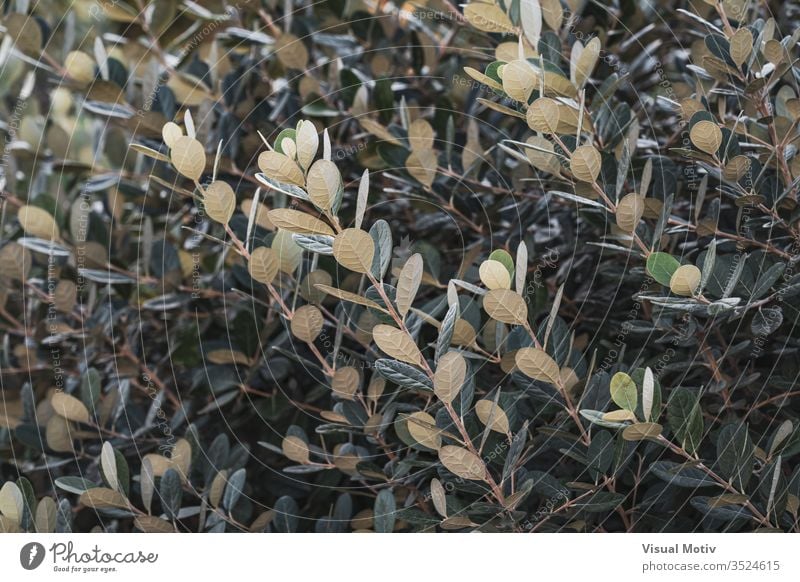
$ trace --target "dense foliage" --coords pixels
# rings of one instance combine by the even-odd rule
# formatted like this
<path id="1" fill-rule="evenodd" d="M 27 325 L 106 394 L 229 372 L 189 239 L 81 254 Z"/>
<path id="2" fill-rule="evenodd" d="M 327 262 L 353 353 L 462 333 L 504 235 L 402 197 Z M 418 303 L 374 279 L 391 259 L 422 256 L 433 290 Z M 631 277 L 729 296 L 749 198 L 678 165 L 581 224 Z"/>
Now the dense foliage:
<path id="1" fill-rule="evenodd" d="M 3 3 L 0 82 L 4 144 L 0 233 L 0 529 L 7 531 L 614 531 L 800 531 L 799 274 L 800 246 L 800 78 L 797 9 L 777 2 L 473 0 L 463 6 L 440 0 L 419 3 L 129 0 L 14 2 Z"/>

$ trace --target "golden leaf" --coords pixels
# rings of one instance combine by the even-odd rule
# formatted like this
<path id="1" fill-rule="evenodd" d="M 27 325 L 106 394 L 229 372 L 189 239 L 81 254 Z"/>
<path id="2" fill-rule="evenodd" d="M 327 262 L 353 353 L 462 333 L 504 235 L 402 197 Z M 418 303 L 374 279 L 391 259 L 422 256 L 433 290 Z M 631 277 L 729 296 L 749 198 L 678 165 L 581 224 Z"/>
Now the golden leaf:
<path id="1" fill-rule="evenodd" d="M 334 232 L 330 226 L 321 220 L 301 211 L 287 208 L 271 209 L 267 215 L 270 221 L 277 227 L 293 233 L 302 234 L 319 234 L 332 236 Z"/>
<path id="2" fill-rule="evenodd" d="M 250 356 L 238 350 L 233 350 L 228 347 L 212 350 L 207 353 L 207 359 L 210 363 L 223 365 L 234 364 L 244 365 L 247 366 L 252 365 L 253 362 Z"/>
<path id="3" fill-rule="evenodd" d="M 645 207 L 644 198 L 636 193 L 630 193 L 622 198 L 616 208 L 616 222 L 618 227 L 622 230 L 628 233 L 633 233 L 641 220 L 644 213 Z"/>
<path id="4" fill-rule="evenodd" d="M 346 268 L 358 273 L 368 273 L 371 268 L 375 249 L 372 237 L 366 232 L 362 230 L 353 228 L 348 228 L 337 235 L 333 244 L 333 254 L 339 264 Z"/>
<path id="5" fill-rule="evenodd" d="M 72 51 L 66 57 L 64 63 L 64 69 L 69 77 L 82 84 L 87 84 L 93 81 L 95 77 L 95 60 L 89 55 L 80 51 Z"/>
<path id="6" fill-rule="evenodd" d="M 277 274 L 280 266 L 278 257 L 274 249 L 261 246 L 252 251 L 248 264 L 248 271 L 252 278 L 257 281 L 264 284 L 269 284 L 273 281 Z"/>
<path id="7" fill-rule="evenodd" d="M 205 101 L 214 98 L 200 78 L 178 72 L 177 74 L 172 74 L 169 79 L 166 86 L 174 92 L 177 101 L 188 107 L 198 106 L 204 103 Z"/>
<path id="8" fill-rule="evenodd" d="M 478 456 L 464 448 L 448 445 L 439 448 L 439 458 L 445 468 L 457 476 L 465 479 L 476 480 L 485 480 L 486 472 L 483 462 Z"/>
<path id="9" fill-rule="evenodd" d="M 217 179 L 206 187 L 203 197 L 203 203 L 206 214 L 214 221 L 224 225 L 227 225 L 235 210 L 236 204 L 236 196 L 231 186 L 227 183 Z"/>
<path id="10" fill-rule="evenodd" d="M 590 145 L 586 145 L 576 148 L 572 155 L 570 166 L 572 173 L 577 180 L 590 183 L 596 181 L 599 175 L 602 164 L 601 156 L 597 149 Z"/>
<path id="11" fill-rule="evenodd" d="M 285 67 L 293 69 L 305 69 L 309 59 L 309 53 L 303 42 L 299 38 L 292 34 L 288 33 L 284 33 L 275 42 L 274 47 L 279 60 Z"/>
<path id="12" fill-rule="evenodd" d="M 335 395 L 346 400 L 353 400 L 355 395 L 359 388 L 360 382 L 360 376 L 358 370 L 351 366 L 348 366 L 337 369 L 331 381 L 331 386 Z"/>
<path id="13" fill-rule="evenodd" d="M 314 205 L 324 211 L 330 210 L 336 198 L 343 187 L 341 175 L 336 165 L 331 161 L 322 159 L 315 162 L 309 170 L 306 181 L 307 191 Z"/>
<path id="14" fill-rule="evenodd" d="M 134 523 L 135 527 L 144 533 L 174 533 L 175 531 L 173 525 L 169 522 L 156 516 L 146 515 L 139 515 L 134 518 Z"/>
<path id="15" fill-rule="evenodd" d="M 497 405 L 493 401 L 486 399 L 481 399 L 475 405 L 476 414 L 481 422 L 492 430 L 506 435 L 510 430 L 510 426 L 508 418 L 505 412 Z"/>
<path id="16" fill-rule="evenodd" d="M 524 325 L 527 321 L 527 306 L 523 298 L 516 293 L 508 289 L 493 289 L 486 293 L 483 299 L 483 308 L 490 317 L 498 321 L 509 324 Z"/>
<path id="17" fill-rule="evenodd" d="M 543 349 L 532 347 L 527 347 L 519 349 L 516 353 L 515 360 L 516 366 L 528 377 L 553 384 L 558 386 L 560 379 L 560 370 L 558 364 Z"/>
<path id="18" fill-rule="evenodd" d="M 20 488 L 13 482 L 7 480 L 0 490 L 0 514 L 19 524 L 22 518 L 24 506 L 24 499 Z"/>
<path id="19" fill-rule="evenodd" d="M 416 296 L 421 282 L 423 270 L 423 260 L 421 254 L 415 253 L 405 263 L 398 277 L 396 296 L 396 302 L 398 310 L 401 316 L 405 316 L 409 310 Z"/>
<path id="20" fill-rule="evenodd" d="M 670 288 L 673 293 L 684 296 L 692 296 L 698 287 L 702 276 L 700 269 L 693 265 L 682 265 L 676 269 L 670 279 Z"/>
<path id="21" fill-rule="evenodd" d="M 714 508 L 723 507 L 733 505 L 743 505 L 749 501 L 749 497 L 742 494 L 724 494 L 708 499 L 708 506 Z"/>
<path id="22" fill-rule="evenodd" d="M 369 118 L 361 118 L 359 121 L 363 128 L 371 134 L 377 137 L 382 141 L 385 141 L 394 145 L 403 146 L 402 142 L 387 129 L 379 123 Z"/>
<path id="23" fill-rule="evenodd" d="M 284 154 L 272 151 L 265 151 L 260 154 L 258 158 L 258 165 L 260 170 L 268 177 L 283 183 L 293 184 L 301 187 L 305 187 L 305 178 L 301 169 L 294 161 Z"/>
<path id="24" fill-rule="evenodd" d="M 430 187 L 436 177 L 437 161 L 434 150 L 419 150 L 411 152 L 406 161 L 406 168 L 410 175 L 423 184 Z"/>
<path id="25" fill-rule="evenodd" d="M 78 498 L 80 503 L 88 507 L 96 509 L 107 509 L 116 508 L 126 509 L 130 506 L 124 495 L 118 491 L 111 489 L 102 487 L 98 487 L 87 490 Z"/>
<path id="26" fill-rule="evenodd" d="M 543 77 L 545 89 L 545 95 L 552 95 L 573 98 L 577 97 L 577 90 L 570 80 L 558 73 L 550 71 L 545 71 Z"/>
<path id="27" fill-rule="evenodd" d="M 655 423 L 646 422 L 633 424 L 625 428 L 622 433 L 623 439 L 630 441 L 639 441 L 647 439 L 655 439 L 662 433 L 663 429 L 662 425 Z"/>
<path id="28" fill-rule="evenodd" d="M 298 124 L 298 128 L 296 133 L 297 157 L 298 162 L 302 168 L 308 169 L 317 153 L 319 145 L 319 136 L 316 128 L 313 122 L 307 120 L 303 120 Z"/>
<path id="29" fill-rule="evenodd" d="M 579 121 L 579 110 L 572 107 L 566 104 L 558 103 L 558 124 L 554 133 L 564 134 L 565 133 L 573 133 L 577 130 Z M 591 131 L 591 124 L 588 116 L 584 115 L 582 122 L 582 131 Z"/>
<path id="30" fill-rule="evenodd" d="M 602 417 L 602 420 L 610 422 L 637 421 L 635 414 L 631 411 L 626 409 L 620 409 L 604 413 Z"/>
<path id="31" fill-rule="evenodd" d="M 467 4 L 464 8 L 464 16 L 469 23 L 479 30 L 492 33 L 512 32 L 514 27 L 511 21 L 504 11 L 498 5 L 474 1 Z"/>
<path id="32" fill-rule="evenodd" d="M 282 449 L 283 453 L 288 459 L 301 464 L 305 464 L 309 462 L 309 456 L 310 454 L 308 445 L 300 437 L 291 435 L 286 437 L 282 441 Z"/>
<path id="33" fill-rule="evenodd" d="M 32 257 L 30 252 L 15 241 L 11 241 L 0 249 L 0 271 L 4 276 L 20 281 L 24 279 L 29 273 L 32 267 Z"/>
<path id="34" fill-rule="evenodd" d="M 322 330 L 324 323 L 324 319 L 322 313 L 317 307 L 310 305 L 304 305 L 296 310 L 291 321 L 291 330 L 294 336 L 303 341 L 311 343 L 318 337 Z"/>
<path id="35" fill-rule="evenodd" d="M 170 148 L 174 147 L 178 139 L 184 135 L 180 127 L 175 122 L 167 122 L 162 129 L 162 137 L 165 144 Z"/>
<path id="36" fill-rule="evenodd" d="M 471 67 L 464 67 L 464 71 L 472 78 L 477 81 L 486 85 L 489 87 L 498 91 L 502 91 L 503 87 L 492 78 Z"/>
<path id="37" fill-rule="evenodd" d="M 543 19 L 550 28 L 555 32 L 559 32 L 563 22 L 564 11 L 560 1 L 558 0 L 538 0 L 541 6 Z"/>
<path id="38" fill-rule="evenodd" d="M 430 449 L 438 450 L 441 446 L 441 431 L 436 425 L 435 419 L 429 414 L 421 411 L 410 414 L 406 417 L 408 430 L 414 440 L 421 445 Z"/>
<path id="39" fill-rule="evenodd" d="M 721 131 L 716 123 L 706 120 L 701 120 L 694 125 L 690 132 L 690 138 L 693 144 L 700 150 L 710 155 L 715 155 L 722 143 L 723 136 Z"/>
<path id="40" fill-rule="evenodd" d="M 51 405 L 56 414 L 68 420 L 84 423 L 89 422 L 90 415 L 88 409 L 81 401 L 74 397 L 63 392 L 55 392 L 51 399 Z"/>
<path id="41" fill-rule="evenodd" d="M 164 475 L 168 469 L 172 468 L 172 464 L 171 460 L 162 455 L 153 453 L 149 453 L 142 458 L 143 464 L 146 460 L 150 465 L 151 472 L 154 477 L 160 477 Z"/>
<path id="42" fill-rule="evenodd" d="M 522 103 L 527 104 L 531 94 L 538 84 L 539 79 L 535 71 L 531 65 L 527 60 L 519 59 L 506 63 L 502 68 L 502 85 L 504 92 L 513 99 Z"/>
<path id="43" fill-rule="evenodd" d="M 189 179 L 196 180 L 200 179 L 205 168 L 206 160 L 205 151 L 201 142 L 191 137 L 182 135 L 175 140 L 173 147 L 170 148 L 170 158 L 173 165 L 178 172 Z"/>
<path id="44" fill-rule="evenodd" d="M 17 216 L 18 221 L 23 229 L 28 235 L 47 240 L 54 240 L 60 238 L 60 231 L 52 215 L 47 211 L 41 208 L 29 205 L 20 206 Z"/>
<path id="45" fill-rule="evenodd" d="M 228 470 L 221 470 L 215 475 L 210 488 L 208 496 L 209 502 L 215 507 L 219 507 L 225 489 L 228 483 Z"/>
<path id="46" fill-rule="evenodd" d="M 5 516 L 0 515 L 0 533 L 20 533 L 21 530 L 18 524 L 11 519 Z"/>
<path id="47" fill-rule="evenodd" d="M 519 58 L 520 46 L 517 41 L 508 41 L 502 42 L 495 47 L 495 60 L 508 63 Z M 536 48 L 532 47 L 525 43 L 522 47 L 524 58 L 538 59 L 539 55 Z"/>
<path id="48" fill-rule="evenodd" d="M 280 228 L 276 233 L 271 243 L 271 248 L 276 252 L 280 262 L 280 270 L 285 273 L 292 274 L 299 266 L 302 256 L 302 248 L 293 240 L 291 232 Z"/>
<path id="49" fill-rule="evenodd" d="M 184 483 L 188 478 L 192 457 L 192 451 L 191 446 L 188 440 L 184 438 L 180 438 L 175 444 L 172 449 L 171 455 L 169 459 L 173 469 L 177 471 Z"/>
<path id="50" fill-rule="evenodd" d="M 373 337 L 379 348 L 393 358 L 416 366 L 420 365 L 422 356 L 416 344 L 407 333 L 397 328 L 388 325 L 380 324 L 373 329 Z"/>
<path id="51" fill-rule="evenodd" d="M 747 156 L 741 155 L 737 155 L 727 163 L 723 170 L 723 178 L 730 181 L 737 181 L 743 177 L 751 167 L 751 160 Z"/>
<path id="52" fill-rule="evenodd" d="M 74 432 L 68 420 L 58 415 L 53 415 L 47 422 L 45 432 L 47 445 L 51 449 L 57 452 L 73 452 L 72 440 Z"/>
<path id="53" fill-rule="evenodd" d="M 739 67 L 745 62 L 752 53 L 754 42 L 753 36 L 748 28 L 743 27 L 737 30 L 730 39 L 730 54 L 734 63 Z"/>
<path id="54" fill-rule="evenodd" d="M 575 67 L 575 83 L 578 87 L 582 87 L 590 76 L 596 65 L 601 48 L 601 44 L 599 38 L 595 36 L 593 39 L 586 44 L 577 60 Z"/>
<path id="55" fill-rule="evenodd" d="M 544 133 L 554 133 L 558 127 L 560 115 L 560 108 L 555 100 L 545 97 L 541 97 L 533 102 L 528 108 L 526 116 L 527 122 L 531 129 Z"/>
<path id="56" fill-rule="evenodd" d="M 471 346 L 476 339 L 477 333 L 473 326 L 469 322 L 462 318 L 459 318 L 455 324 L 451 345 L 464 346 Z"/>
<path id="57" fill-rule="evenodd" d="M 409 143 L 412 151 L 417 151 L 424 152 L 433 148 L 434 140 L 434 131 L 430 124 L 425 119 L 417 119 L 409 126 L 408 133 Z"/>
<path id="58" fill-rule="evenodd" d="M 538 149 L 524 148 L 525 153 L 532 166 L 541 171 L 549 173 L 557 176 L 560 174 L 561 166 L 555 153 L 555 147 L 550 141 L 543 137 L 535 135 L 528 138 L 527 143 L 536 147 Z"/>
<path id="59" fill-rule="evenodd" d="M 54 500 L 50 497 L 44 497 L 39 502 L 36 508 L 35 523 L 37 533 L 53 533 L 55 530 L 57 517 L 57 507 Z"/>
<path id="60" fill-rule="evenodd" d="M 436 510 L 442 517 L 446 518 L 447 516 L 446 496 L 444 488 L 441 483 L 437 478 L 433 478 L 430 483 L 430 493 L 432 502 Z"/>
<path id="61" fill-rule="evenodd" d="M 787 56 L 787 52 L 781 42 L 775 39 L 771 39 L 762 45 L 762 53 L 771 64 L 778 66 Z"/>
<path id="62" fill-rule="evenodd" d="M 314 285 L 317 289 L 335 297 L 339 299 L 357 304 L 384 312 L 384 313 L 388 313 L 385 309 L 375 302 L 369 299 L 356 294 L 327 285 L 318 283 Z"/>
<path id="63" fill-rule="evenodd" d="M 53 297 L 54 304 L 59 311 L 63 313 L 70 313 L 75 305 L 77 300 L 77 286 L 73 281 L 62 279 L 57 284 Z"/>
<path id="64" fill-rule="evenodd" d="M 486 260 L 481 265 L 479 269 L 479 275 L 481 280 L 486 287 L 491 290 L 498 289 L 510 289 L 511 279 L 509 271 L 501 262 L 494 260 Z"/>

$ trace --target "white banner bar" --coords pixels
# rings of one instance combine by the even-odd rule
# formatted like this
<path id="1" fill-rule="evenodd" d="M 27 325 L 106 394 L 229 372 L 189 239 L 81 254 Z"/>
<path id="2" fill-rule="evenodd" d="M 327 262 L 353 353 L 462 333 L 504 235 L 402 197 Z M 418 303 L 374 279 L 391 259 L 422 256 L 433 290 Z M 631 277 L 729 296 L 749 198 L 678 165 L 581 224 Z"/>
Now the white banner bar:
<path id="1" fill-rule="evenodd" d="M 239 575 L 268 580 L 322 580 L 332 582 L 372 579 L 388 582 L 435 579 L 440 576 L 450 580 L 473 581 L 573 579 L 586 575 L 588 580 L 688 580 L 800 580 L 800 537 L 789 534 L 561 534 L 412 534 L 376 535 L 333 534 L 162 534 L 95 534 L 49 535 L 9 534 L 0 536 L 0 561 L 4 580 L 40 580 L 89 579 L 118 581 L 167 580 L 234 580 Z"/>

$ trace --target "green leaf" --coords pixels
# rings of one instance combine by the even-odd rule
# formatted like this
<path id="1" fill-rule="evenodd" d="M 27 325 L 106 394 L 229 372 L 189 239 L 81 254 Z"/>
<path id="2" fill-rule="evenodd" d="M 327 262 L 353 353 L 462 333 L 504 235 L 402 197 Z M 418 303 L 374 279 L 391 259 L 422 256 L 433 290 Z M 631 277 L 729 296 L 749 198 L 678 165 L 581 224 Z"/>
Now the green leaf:
<path id="1" fill-rule="evenodd" d="M 624 409 L 635 412 L 637 404 L 637 386 L 633 379 L 627 374 L 623 372 L 618 372 L 611 378 L 610 386 L 611 398 L 617 405 Z"/>
<path id="2" fill-rule="evenodd" d="M 758 486 L 758 491 L 759 495 L 765 504 L 766 510 L 765 515 L 771 520 L 778 522 L 780 517 L 785 511 L 788 499 L 788 492 L 786 479 L 781 470 L 782 459 L 779 455 L 777 458 L 768 464 L 762 469 Z"/>
<path id="3" fill-rule="evenodd" d="M 164 474 L 161 479 L 159 487 L 160 498 L 162 507 L 168 519 L 172 520 L 176 519 L 181 507 L 182 499 L 182 492 L 181 479 L 179 473 L 174 469 L 169 468 Z"/>
<path id="4" fill-rule="evenodd" d="M 694 488 L 714 486 L 718 486 L 718 484 L 702 470 L 687 464 L 682 464 L 670 461 L 657 461 L 650 466 L 650 471 L 660 479 L 672 485 L 687 488 Z"/>
<path id="5" fill-rule="evenodd" d="M 717 436 L 717 464 L 719 474 L 733 485 L 738 491 L 743 491 L 749 482 L 753 471 L 754 455 L 754 446 L 750 438 L 747 426 L 741 422 L 724 425 Z"/>
<path id="6" fill-rule="evenodd" d="M 693 507 L 704 513 L 710 518 L 722 521 L 729 521 L 754 519 L 753 514 L 744 507 L 736 505 L 729 505 L 718 507 L 713 507 L 709 504 L 710 498 L 705 496 L 700 496 L 692 498 L 690 502 Z"/>
<path id="7" fill-rule="evenodd" d="M 114 454 L 117 473 L 117 480 L 122 489 L 123 493 L 128 497 L 130 493 L 130 472 L 128 464 L 123 454 L 119 450 L 114 449 Z"/>
<path id="8" fill-rule="evenodd" d="M 36 511 L 37 503 L 35 493 L 32 485 L 28 479 L 24 477 L 20 477 L 17 481 L 17 485 L 22 493 L 24 503 L 23 506 L 23 512 L 21 522 L 21 527 L 26 530 L 31 527 Z"/>
<path id="9" fill-rule="evenodd" d="M 431 380 L 420 370 L 408 364 L 398 361 L 385 358 L 376 360 L 374 367 L 377 372 L 386 379 L 402 387 L 414 390 L 433 392 L 433 387 Z"/>
<path id="10" fill-rule="evenodd" d="M 375 222 L 368 232 L 372 238 L 375 244 L 375 251 L 373 255 L 373 260 L 371 268 L 372 275 L 379 280 L 383 280 L 391 262 L 392 250 L 393 246 L 391 229 L 386 221 L 381 219 Z"/>
<path id="11" fill-rule="evenodd" d="M 81 377 L 80 393 L 81 399 L 86 406 L 90 411 L 94 409 L 95 404 L 100 396 L 102 388 L 101 381 L 101 374 L 94 368 L 89 368 L 85 374 Z"/>
<path id="12" fill-rule="evenodd" d="M 66 476 L 55 479 L 55 486 L 65 491 L 79 495 L 90 489 L 98 487 L 98 484 L 85 478 L 72 476 Z"/>
<path id="13" fill-rule="evenodd" d="M 580 500 L 574 504 L 574 508 L 590 513 L 595 513 L 606 512 L 612 510 L 621 504 L 625 498 L 624 494 L 608 492 L 609 491 L 599 491 L 585 499 Z"/>
<path id="14" fill-rule="evenodd" d="M 222 504 L 229 514 L 233 511 L 243 491 L 246 479 L 246 468 L 240 468 L 230 476 L 223 495 Z"/>
<path id="15" fill-rule="evenodd" d="M 275 516 L 271 523 L 276 532 L 281 533 L 292 533 L 296 532 L 299 524 L 299 516 L 300 510 L 295 500 L 288 496 L 282 496 L 276 502 L 274 508 Z"/>
<path id="16" fill-rule="evenodd" d="M 68 499 L 63 499 L 59 502 L 57 511 L 55 533 L 72 533 L 72 508 Z"/>
<path id="17" fill-rule="evenodd" d="M 379 492 L 376 498 L 374 506 L 374 529 L 376 533 L 391 533 L 394 529 L 396 518 L 396 505 L 394 495 L 390 489 L 384 489 Z"/>
<path id="18" fill-rule="evenodd" d="M 641 401 L 638 405 L 637 416 L 641 413 L 641 418 L 647 422 L 657 422 L 661 413 L 662 399 L 662 394 L 660 382 L 657 377 L 653 374 L 653 392 L 652 397 L 651 412 L 649 417 L 645 417 Z M 631 378 L 635 381 L 639 390 L 643 393 L 644 389 L 645 369 L 641 368 L 637 368 L 630 373 Z"/>
<path id="19" fill-rule="evenodd" d="M 647 259 L 646 268 L 649 275 L 660 284 L 664 286 L 669 286 L 671 277 L 680 265 L 678 261 L 668 253 L 660 252 L 655 252 L 650 254 Z"/>
<path id="20" fill-rule="evenodd" d="M 460 309 L 458 300 L 451 305 L 442 321 L 436 346 L 434 361 L 437 365 L 440 356 L 447 352 L 450 346 L 454 332 L 456 323 L 460 315 Z"/>
<path id="21" fill-rule="evenodd" d="M 761 336 L 766 336 L 775 332 L 780 327 L 783 322 L 783 312 L 780 306 L 776 306 L 770 307 L 766 307 L 757 311 L 752 318 L 750 329 L 753 334 Z"/>
<path id="22" fill-rule="evenodd" d="M 709 245 L 704 257 L 701 273 L 701 280 L 697 290 L 697 294 L 702 294 L 706 287 L 714 271 L 716 256 L 716 249 L 717 243 L 715 239 Z"/>
<path id="23" fill-rule="evenodd" d="M 774 264 L 763 273 L 761 275 L 756 282 L 750 296 L 751 301 L 757 300 L 764 296 L 783 274 L 787 265 L 783 262 L 779 262 Z"/>
<path id="24" fill-rule="evenodd" d="M 667 414 L 669 425 L 678 441 L 687 452 L 694 454 L 699 446 L 704 430 L 704 425 L 698 398 L 690 390 L 679 388 L 672 394 L 667 407 Z"/>
<path id="25" fill-rule="evenodd" d="M 282 143 L 285 138 L 289 138 L 290 140 L 295 141 L 296 139 L 296 130 L 288 128 L 281 131 L 274 141 L 274 148 L 276 152 L 286 155 L 288 154 L 282 149 Z"/>
<path id="26" fill-rule="evenodd" d="M 499 262 L 505 266 L 509 273 L 511 280 L 515 279 L 514 278 L 514 271 L 515 273 L 514 261 L 510 254 L 506 251 L 502 249 L 499 249 L 492 252 L 489 256 L 489 260 L 493 260 Z"/>
<path id="27" fill-rule="evenodd" d="M 594 434 L 591 442 L 588 448 L 587 455 L 588 466 L 590 477 L 595 480 L 601 475 L 605 474 L 609 469 L 614 458 L 615 444 L 612 434 L 608 431 L 604 430 L 600 430 Z"/>

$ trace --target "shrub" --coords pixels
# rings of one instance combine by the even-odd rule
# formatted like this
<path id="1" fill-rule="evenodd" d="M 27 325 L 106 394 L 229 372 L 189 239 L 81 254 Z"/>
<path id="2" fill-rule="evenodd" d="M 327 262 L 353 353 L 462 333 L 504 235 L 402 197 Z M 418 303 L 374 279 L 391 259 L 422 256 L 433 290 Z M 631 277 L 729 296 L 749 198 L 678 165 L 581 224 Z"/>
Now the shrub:
<path id="1" fill-rule="evenodd" d="M 796 531 L 800 482 L 797 376 L 798 261 L 797 44 L 793 13 L 778 22 L 763 7 L 732 1 L 686 9 L 602 6 L 552 0 L 489 3 L 472 1 L 460 11 L 449 4 L 379 18 L 332 1 L 288 14 L 248 2 L 177 10 L 172 2 L 154 2 L 146 12 L 117 1 L 48 28 L 40 14 L 6 14 L 4 104 L 8 109 L 2 261 L 3 289 L 2 530 L 281 531 Z M 88 29 L 92 44 L 73 44 Z"/>

